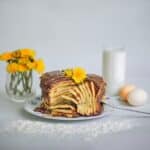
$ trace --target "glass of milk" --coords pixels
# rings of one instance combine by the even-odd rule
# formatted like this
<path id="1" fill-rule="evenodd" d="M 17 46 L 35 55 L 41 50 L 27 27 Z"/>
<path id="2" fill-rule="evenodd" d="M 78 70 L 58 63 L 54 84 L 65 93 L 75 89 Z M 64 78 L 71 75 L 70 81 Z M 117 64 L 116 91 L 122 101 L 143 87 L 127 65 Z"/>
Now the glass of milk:
<path id="1" fill-rule="evenodd" d="M 122 85 L 123 85 L 125 81 L 126 65 L 126 51 L 122 48 L 105 48 L 103 52 L 103 63 L 102 70 L 103 76 L 107 84 L 106 89 L 106 94 L 111 96 L 118 95 L 119 90 Z"/>

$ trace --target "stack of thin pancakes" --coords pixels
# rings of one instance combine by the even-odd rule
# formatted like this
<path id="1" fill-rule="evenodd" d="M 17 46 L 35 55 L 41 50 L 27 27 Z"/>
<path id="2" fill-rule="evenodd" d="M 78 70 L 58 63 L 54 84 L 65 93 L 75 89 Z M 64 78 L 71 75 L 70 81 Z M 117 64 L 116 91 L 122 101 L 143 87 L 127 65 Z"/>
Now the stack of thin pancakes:
<path id="1" fill-rule="evenodd" d="M 103 107 L 101 103 L 102 97 L 104 96 L 106 83 L 104 82 L 103 78 L 97 75 L 93 74 L 88 74 L 86 79 L 81 83 L 80 84 L 76 84 L 71 78 L 66 76 L 62 71 L 52 71 L 54 72 L 49 72 L 42 75 L 41 78 L 41 82 L 40 84 L 42 92 L 42 101 L 40 106 L 35 109 L 35 111 L 39 111 L 43 113 L 49 114 L 53 116 L 75 117 L 80 116 L 92 116 L 100 114 L 103 110 Z"/>

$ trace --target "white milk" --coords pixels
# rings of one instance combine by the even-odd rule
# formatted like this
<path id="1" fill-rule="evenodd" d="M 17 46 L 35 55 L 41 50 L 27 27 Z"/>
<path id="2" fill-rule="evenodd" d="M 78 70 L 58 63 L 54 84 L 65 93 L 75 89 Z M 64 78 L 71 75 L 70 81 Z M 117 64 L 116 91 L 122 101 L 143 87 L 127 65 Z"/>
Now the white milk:
<path id="1" fill-rule="evenodd" d="M 124 83 L 125 81 L 126 63 L 126 53 L 123 49 L 119 48 L 121 49 L 104 49 L 103 56 L 103 76 L 106 82 L 107 82 L 106 93 L 107 94 L 112 96 L 113 95 L 117 95 L 120 88 Z"/>

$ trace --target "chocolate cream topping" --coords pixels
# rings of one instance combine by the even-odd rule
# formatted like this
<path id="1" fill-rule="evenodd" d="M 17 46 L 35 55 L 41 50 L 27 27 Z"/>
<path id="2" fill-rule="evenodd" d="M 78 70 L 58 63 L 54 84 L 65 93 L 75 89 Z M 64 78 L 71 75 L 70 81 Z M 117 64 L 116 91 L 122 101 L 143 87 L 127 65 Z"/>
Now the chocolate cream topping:
<path id="1" fill-rule="evenodd" d="M 68 81 L 72 80 L 71 78 L 66 76 L 62 71 L 53 71 L 51 72 L 47 72 L 42 75 L 41 78 L 40 86 L 42 90 L 42 97 L 48 97 L 48 93 L 51 88 L 56 84 L 63 81 Z M 95 74 L 87 74 L 87 79 L 86 77 L 85 81 L 93 81 L 96 87 L 95 91 L 96 90 L 99 94 L 98 95 L 98 99 L 102 97 L 103 96 L 105 92 L 105 88 L 106 84 L 102 77 L 99 76 Z"/>

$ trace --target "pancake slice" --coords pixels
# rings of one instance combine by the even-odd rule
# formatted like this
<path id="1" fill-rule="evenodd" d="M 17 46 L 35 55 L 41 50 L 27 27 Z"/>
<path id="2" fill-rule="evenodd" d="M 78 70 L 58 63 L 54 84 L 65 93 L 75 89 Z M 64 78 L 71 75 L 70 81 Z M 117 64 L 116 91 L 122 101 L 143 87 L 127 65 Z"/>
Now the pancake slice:
<path id="1" fill-rule="evenodd" d="M 88 74 L 86 79 L 81 83 L 77 84 L 70 78 L 66 76 L 60 71 L 56 71 L 52 72 L 46 73 L 42 75 L 40 84 L 42 92 L 42 102 L 40 106 L 34 111 L 40 111 L 40 108 L 41 109 L 43 113 L 47 113 L 53 116 L 73 117 L 84 116 L 92 116 L 100 114 L 103 110 L 103 106 L 101 104 L 102 97 L 104 96 L 106 83 L 104 82 L 103 78 L 97 75 L 93 74 Z"/>

